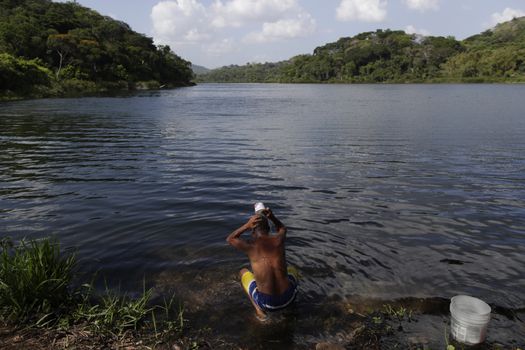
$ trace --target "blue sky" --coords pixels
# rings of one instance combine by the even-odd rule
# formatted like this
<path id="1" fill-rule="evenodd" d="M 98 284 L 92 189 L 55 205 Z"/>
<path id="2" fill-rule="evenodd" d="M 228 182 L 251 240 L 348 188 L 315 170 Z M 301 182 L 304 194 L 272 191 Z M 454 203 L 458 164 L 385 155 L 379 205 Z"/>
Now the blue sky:
<path id="1" fill-rule="evenodd" d="M 284 60 L 301 53 L 311 53 L 316 46 L 335 41 L 339 38 L 377 29 L 399 29 L 426 35 L 451 35 L 461 39 L 485 30 L 502 21 L 525 15 L 525 0 L 519 0 L 226 0 L 76 0 L 80 4 L 94 9 L 101 13 L 126 22 L 135 30 L 153 38 L 157 44 L 169 44 L 177 54 L 197 64 L 212 68 L 224 65 Z"/>

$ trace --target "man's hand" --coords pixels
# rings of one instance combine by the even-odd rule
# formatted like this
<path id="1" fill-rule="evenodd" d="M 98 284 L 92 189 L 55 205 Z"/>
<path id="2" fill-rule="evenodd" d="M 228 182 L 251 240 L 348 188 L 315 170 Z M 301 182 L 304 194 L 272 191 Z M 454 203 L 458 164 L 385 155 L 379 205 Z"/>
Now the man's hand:
<path id="1" fill-rule="evenodd" d="M 255 215 L 249 218 L 248 223 L 246 223 L 236 230 L 229 235 L 226 240 L 229 244 L 242 251 L 247 252 L 252 246 L 246 241 L 239 238 L 245 232 L 256 227 L 260 223 L 261 219 L 260 215 Z"/>
<path id="2" fill-rule="evenodd" d="M 270 208 L 265 208 L 267 209 L 264 209 L 262 213 L 269 219 L 271 219 L 272 216 L 273 218 L 273 213 Z"/>
<path id="3" fill-rule="evenodd" d="M 247 228 L 252 230 L 254 229 L 261 223 L 262 219 L 259 215 L 253 215 L 248 221 L 246 224 Z"/>
<path id="4" fill-rule="evenodd" d="M 287 230 L 285 226 L 277 219 L 270 208 L 267 208 L 263 210 L 263 214 L 271 221 L 272 221 L 276 228 L 278 235 L 284 238 L 286 234 Z"/>

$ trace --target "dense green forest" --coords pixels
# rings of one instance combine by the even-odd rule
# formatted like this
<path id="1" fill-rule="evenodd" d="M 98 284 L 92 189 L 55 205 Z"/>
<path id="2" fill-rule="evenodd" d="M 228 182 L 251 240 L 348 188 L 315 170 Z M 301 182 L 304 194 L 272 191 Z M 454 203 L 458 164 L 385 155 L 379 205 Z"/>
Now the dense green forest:
<path id="1" fill-rule="evenodd" d="M 326 83 L 431 82 L 525 82 L 525 16 L 499 25 L 478 35 L 459 41 L 452 37 L 421 36 L 400 31 L 384 30 L 362 33 L 355 36 L 342 38 L 337 41 L 316 48 L 312 54 L 295 56 L 289 60 L 276 63 L 256 63 L 239 66 L 235 65 L 219 68 L 198 76 L 196 81 L 207 82 L 237 82 Z"/>
<path id="2" fill-rule="evenodd" d="M 155 46 L 152 39 L 135 32 L 125 23 L 100 14 L 74 2 L 56 3 L 49 0 L 0 0 L 0 95 L 4 98 L 13 98 L 27 96 L 59 96 L 73 94 L 97 93 L 103 91 L 166 87 L 188 85 L 193 77 L 190 63 L 172 52 L 168 46 Z"/>
<path id="3" fill-rule="evenodd" d="M 167 46 L 155 46 L 152 39 L 133 31 L 127 24 L 102 15 L 75 2 L 55 3 L 49 0 L 0 0 L 0 98 L 11 98 L 91 94 L 108 91 L 181 86 L 190 84 L 194 74 L 191 63 L 178 56 Z M 209 71 L 201 67 L 193 66 L 199 82 L 245 82 L 338 83 L 403 82 L 525 82 L 525 16 L 500 24 L 494 28 L 461 41 L 451 37 L 421 36 L 400 31 L 380 30 L 343 38 L 315 49 L 312 54 L 298 55 L 286 61 L 274 63 L 255 63 L 242 66 L 233 65 Z"/>

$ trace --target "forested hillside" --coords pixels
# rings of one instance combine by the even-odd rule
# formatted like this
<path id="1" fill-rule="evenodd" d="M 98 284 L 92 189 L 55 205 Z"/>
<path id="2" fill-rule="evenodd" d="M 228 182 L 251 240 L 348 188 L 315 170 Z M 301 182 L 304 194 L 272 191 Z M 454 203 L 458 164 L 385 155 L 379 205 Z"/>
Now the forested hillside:
<path id="1" fill-rule="evenodd" d="M 113 90 L 188 85 L 193 76 L 190 62 L 184 60 L 177 55 L 167 46 L 155 46 L 151 38 L 135 32 L 125 23 L 100 14 L 73 2 L 55 3 L 49 0 L 0 0 L 0 94 L 5 97 L 63 95 L 74 93 L 86 93 Z"/>
<path id="2" fill-rule="evenodd" d="M 300 55 L 283 62 L 223 67 L 198 76 L 198 81 L 219 82 L 279 82 L 302 83 L 335 82 L 348 83 L 404 82 L 462 82 L 506 81 L 517 82 L 525 81 L 525 16 L 499 25 L 493 29 L 462 41 L 449 37 L 422 36 L 398 31 L 384 30 L 362 33 L 353 37 L 342 38 L 335 42 L 318 47 L 310 55 Z"/>
<path id="3" fill-rule="evenodd" d="M 445 76 L 476 78 L 481 79 L 492 78 L 513 81 L 525 81 L 525 17 L 520 17 L 496 26 L 493 30 L 488 30 L 478 35 L 473 36 L 463 41 L 466 50 L 450 59 L 443 67 Z"/>

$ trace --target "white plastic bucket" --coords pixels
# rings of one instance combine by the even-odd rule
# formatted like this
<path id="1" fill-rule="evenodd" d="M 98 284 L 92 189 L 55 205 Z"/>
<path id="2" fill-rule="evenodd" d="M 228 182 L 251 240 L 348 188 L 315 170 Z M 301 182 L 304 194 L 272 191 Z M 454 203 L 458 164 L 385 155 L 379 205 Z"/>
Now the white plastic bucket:
<path id="1" fill-rule="evenodd" d="M 452 298 L 450 306 L 451 318 L 451 333 L 454 339 L 465 344 L 472 345 L 482 343 L 485 339 L 488 324 L 490 319 L 491 309 L 488 304 L 481 300 L 470 296 L 463 295 L 459 295 Z"/>

